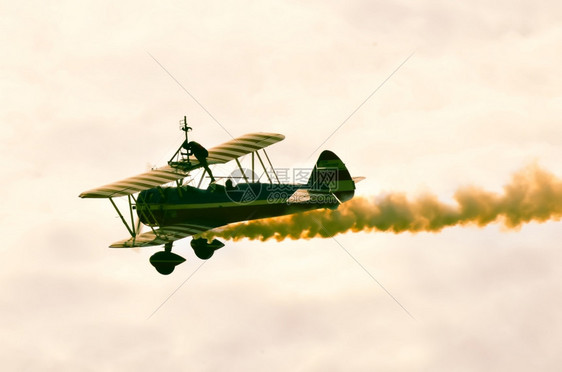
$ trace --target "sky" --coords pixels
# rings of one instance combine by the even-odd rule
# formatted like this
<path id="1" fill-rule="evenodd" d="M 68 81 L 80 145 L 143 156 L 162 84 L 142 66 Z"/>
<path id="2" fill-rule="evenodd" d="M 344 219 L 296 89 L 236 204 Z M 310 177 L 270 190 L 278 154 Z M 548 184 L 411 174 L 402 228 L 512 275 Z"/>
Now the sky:
<path id="1" fill-rule="evenodd" d="M 311 166 L 323 148 L 335 151 L 353 175 L 367 178 L 357 185 L 357 196 L 375 196 L 399 191 L 413 198 L 427 192 L 450 204 L 457 189 L 472 186 L 499 193 L 514 173 L 533 164 L 562 178 L 562 71 L 562 4 L 554 1 L 449 2 L 431 0 L 414 2 L 349 1 L 129 2 L 0 2 L 0 99 L 2 176 L 0 290 L 0 357 L 6 370 L 201 370 L 340 371 L 557 370 L 562 363 L 558 345 L 562 336 L 562 289 L 560 221 L 533 222 L 508 231 L 501 223 L 449 227 L 437 232 L 375 232 L 338 235 L 335 239 L 229 242 L 201 267 L 186 239 L 177 243 L 173 251 L 188 259 L 169 276 L 160 276 L 147 261 L 157 249 L 117 250 L 106 246 L 128 235 L 108 201 L 78 199 L 81 192 L 164 164 L 182 141 L 177 122 L 187 114 L 195 139 L 208 148 L 245 133 L 260 131 L 283 133 L 287 139 L 268 150 L 274 165 L 282 168 Z"/>

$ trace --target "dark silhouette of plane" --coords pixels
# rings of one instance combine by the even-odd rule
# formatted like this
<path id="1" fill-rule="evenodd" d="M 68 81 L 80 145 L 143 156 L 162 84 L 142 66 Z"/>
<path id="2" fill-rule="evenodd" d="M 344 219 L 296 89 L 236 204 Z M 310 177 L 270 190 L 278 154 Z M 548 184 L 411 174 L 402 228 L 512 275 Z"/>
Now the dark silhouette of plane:
<path id="1" fill-rule="evenodd" d="M 151 264 L 162 274 L 170 274 L 176 266 L 185 261 L 183 257 L 171 252 L 173 242 L 189 236 L 194 236 L 190 244 L 200 259 L 208 259 L 225 244 L 215 239 L 211 242 L 196 236 L 211 229 L 237 222 L 285 215 L 322 208 L 335 208 L 354 196 L 355 183 L 363 177 L 352 178 L 343 162 L 332 151 L 323 151 L 310 173 L 306 184 L 281 184 L 264 148 L 285 139 L 281 134 L 259 132 L 247 134 L 207 150 L 196 142 L 189 142 L 186 135 L 190 129 L 184 117 L 182 125 L 186 138 L 166 166 L 132 177 L 81 193 L 80 198 L 108 198 L 132 237 L 110 244 L 111 248 L 126 248 L 164 245 L 164 250 L 156 253 L 150 259 Z M 234 185 L 231 178 L 227 178 L 222 186 L 211 173 L 210 166 L 235 161 L 240 171 L 240 182 Z M 205 169 L 197 187 L 182 182 L 191 172 L 200 168 Z M 251 155 L 252 161 L 251 180 L 241 166 L 239 158 L 245 155 Z M 263 183 L 255 179 L 254 166 L 256 157 L 259 162 L 269 182 Z M 123 214 L 112 199 L 116 197 L 127 197 L 129 211 Z M 199 187 L 206 173 L 211 177 L 211 184 L 205 189 Z M 150 231 L 141 233 L 142 225 L 148 226 Z M 265 167 L 264 157 L 270 166 L 269 170 Z M 135 223 L 133 216 L 135 210 L 138 217 Z"/>

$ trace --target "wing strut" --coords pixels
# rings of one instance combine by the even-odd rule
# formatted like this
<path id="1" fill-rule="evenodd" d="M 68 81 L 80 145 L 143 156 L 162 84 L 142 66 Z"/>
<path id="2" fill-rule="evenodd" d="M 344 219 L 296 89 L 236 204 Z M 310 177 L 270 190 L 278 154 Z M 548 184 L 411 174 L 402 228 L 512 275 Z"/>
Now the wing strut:
<path id="1" fill-rule="evenodd" d="M 111 203 L 117 212 L 125 226 L 133 238 L 135 237 L 134 226 L 132 230 L 131 229 L 123 216 L 119 209 L 114 202 L 111 196 L 109 199 Z M 129 206 L 131 209 L 130 198 L 129 200 Z M 132 215 L 132 210 L 131 212 L 131 217 Z"/>
<path id="2" fill-rule="evenodd" d="M 272 171 L 275 176 L 275 177 L 277 180 L 278 184 L 280 184 L 280 181 L 274 168 L 273 167 L 271 162 L 268 156 L 266 150 L 265 152 L 265 148 L 262 149 L 270 166 Z"/>
<path id="3" fill-rule="evenodd" d="M 256 154 L 259 161 L 265 173 L 267 178 L 268 178 L 270 184 L 272 184 L 273 183 L 261 158 L 258 151 L 256 151 L 255 154 Z"/>
<path id="4" fill-rule="evenodd" d="M 149 211 L 148 212 L 153 219 L 155 225 L 158 222 L 151 209 L 149 207 L 148 209 L 148 204 L 146 204 L 147 208 L 144 208 L 145 211 Z M 147 213 L 142 210 L 137 209 L 138 212 L 143 214 L 143 216 L 146 220 L 147 221 L 151 221 Z M 156 231 L 153 226 L 149 225 L 148 225 L 152 231 L 157 237 L 158 235 Z M 131 196 L 135 202 L 135 205 L 139 204 L 132 194 Z"/>
<path id="5" fill-rule="evenodd" d="M 138 202 L 133 195 L 128 195 L 128 199 L 129 207 L 131 222 L 131 226 L 127 223 L 123 215 L 111 197 L 108 198 L 118 214 L 131 236 L 133 240 L 133 242 L 140 233 L 140 229 L 137 231 L 134 220 L 133 213 L 134 206 L 137 206 Z M 144 208 L 141 210 L 136 209 L 143 215 L 142 217 L 151 224 L 159 224 L 151 209 L 149 208 Z M 153 228 L 155 227 L 148 225 L 156 237 L 160 237 L 158 231 Z M 151 222 L 151 217 L 152 219 L 155 222 Z"/>
<path id="6" fill-rule="evenodd" d="M 133 235 L 133 237 L 135 237 L 137 233 L 136 228 L 134 221 L 133 214 L 133 210 L 131 200 L 131 195 L 127 195 L 128 199 L 130 215 L 131 224 Z"/>
<path id="7" fill-rule="evenodd" d="M 239 162 L 238 158 L 235 158 L 235 162 L 236 162 L 245 181 L 247 183 L 249 183 L 245 173 L 241 166 L 240 162 Z"/>

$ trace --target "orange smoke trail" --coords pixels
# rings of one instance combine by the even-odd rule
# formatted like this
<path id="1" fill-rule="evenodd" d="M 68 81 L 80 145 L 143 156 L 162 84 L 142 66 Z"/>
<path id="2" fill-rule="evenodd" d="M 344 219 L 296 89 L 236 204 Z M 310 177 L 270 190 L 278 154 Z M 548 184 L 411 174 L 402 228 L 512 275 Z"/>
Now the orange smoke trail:
<path id="1" fill-rule="evenodd" d="M 493 222 L 502 222 L 505 227 L 511 229 L 520 227 L 524 223 L 532 221 L 543 222 L 549 220 L 559 220 L 562 216 L 562 181 L 550 173 L 535 166 L 530 166 L 513 175 L 511 182 L 505 186 L 502 194 L 489 192 L 476 187 L 467 187 L 459 189 L 454 195 L 457 205 L 450 205 L 440 202 L 436 196 L 429 194 L 410 200 L 403 193 L 390 193 L 374 198 L 357 197 L 341 205 L 335 210 L 323 209 L 280 217 L 258 220 L 235 224 L 207 232 L 204 236 L 210 238 L 217 237 L 236 241 L 245 238 L 264 241 L 271 239 L 281 241 L 287 238 L 294 239 L 310 239 L 316 237 L 328 237 L 347 232 L 389 231 L 394 233 L 427 231 L 437 232 L 448 226 L 473 224 L 481 227 Z"/>

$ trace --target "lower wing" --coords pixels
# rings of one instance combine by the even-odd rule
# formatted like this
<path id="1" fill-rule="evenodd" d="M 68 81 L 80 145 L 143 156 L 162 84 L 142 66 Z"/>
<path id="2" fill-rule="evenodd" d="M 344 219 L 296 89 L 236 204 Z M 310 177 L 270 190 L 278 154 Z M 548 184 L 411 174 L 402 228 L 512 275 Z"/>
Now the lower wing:
<path id="1" fill-rule="evenodd" d="M 205 226 L 190 224 L 178 224 L 176 225 L 165 226 L 140 234 L 133 238 L 121 240 L 111 244 L 109 248 L 129 248 L 140 247 L 157 246 L 172 242 L 210 230 L 217 226 Z"/>

